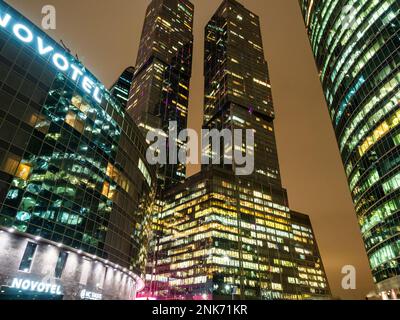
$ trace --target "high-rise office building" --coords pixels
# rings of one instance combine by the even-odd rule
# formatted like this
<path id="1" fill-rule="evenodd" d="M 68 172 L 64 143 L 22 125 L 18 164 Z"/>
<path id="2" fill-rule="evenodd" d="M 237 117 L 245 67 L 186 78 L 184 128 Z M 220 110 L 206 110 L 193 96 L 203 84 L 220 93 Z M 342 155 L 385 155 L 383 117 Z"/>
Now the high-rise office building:
<path id="1" fill-rule="evenodd" d="M 326 298 L 330 296 L 329 287 L 310 222 L 306 216 L 290 211 L 286 191 L 281 184 L 273 121 L 275 117 L 267 65 L 264 57 L 259 18 L 235 0 L 224 0 L 207 26 L 205 34 L 205 96 L 204 127 L 208 129 L 251 129 L 256 133 L 254 146 L 255 172 L 247 176 L 237 176 L 232 165 L 203 165 L 202 172 L 188 179 L 185 183 L 172 188 L 162 194 L 165 205 L 157 218 L 158 231 L 162 236 L 156 239 L 154 255 L 151 259 L 150 268 L 153 272 L 147 276 L 147 287 L 143 294 L 161 299 L 297 299 Z"/>
<path id="2" fill-rule="evenodd" d="M 294 246 L 293 263 L 297 266 L 298 276 L 296 284 L 301 287 L 297 289 L 301 292 L 302 299 L 323 299 L 330 298 L 330 290 L 327 281 L 319 249 L 311 221 L 309 216 L 304 214 L 293 211 L 290 211 L 290 217 L 291 231 L 293 234 Z"/>
<path id="3" fill-rule="evenodd" d="M 398 0 L 377 1 L 373 0 L 358 1 L 352 0 L 299 0 L 318 69 L 349 184 L 370 265 L 378 290 L 385 299 L 400 297 L 400 122 L 400 4 Z"/>
<path id="4" fill-rule="evenodd" d="M 152 0 L 147 10 L 136 65 L 136 70 L 130 94 L 127 111 L 145 133 L 161 129 L 168 132 L 170 122 L 174 120 L 177 124 L 177 133 L 187 127 L 190 82 L 192 69 L 193 29 L 193 16 L 194 6 L 187 0 Z M 160 165 L 158 169 L 159 189 L 165 188 L 184 180 L 186 176 L 186 166 L 182 164 L 170 164 L 168 165 Z M 184 141 L 176 141 L 180 147 L 184 146 Z"/>
<path id="5" fill-rule="evenodd" d="M 205 53 L 204 64 L 205 88 L 204 127 L 210 129 L 249 129 L 255 131 L 255 143 L 254 147 L 255 167 L 254 178 L 260 181 L 269 183 L 281 189 L 281 182 L 275 137 L 274 120 L 275 116 L 274 111 L 267 63 L 265 60 L 259 18 L 236 1 L 224 1 L 205 28 Z"/>
<path id="6" fill-rule="evenodd" d="M 238 179 L 228 171 L 218 167 L 208 167 L 198 174 L 187 179 L 185 183 L 170 189 L 165 194 L 165 205 L 158 219 L 163 236 L 157 239 L 155 254 L 150 261 L 149 269 L 154 271 L 148 274 L 146 280 L 146 289 L 138 294 L 142 297 L 150 297 L 158 299 L 193 299 L 197 300 L 224 299 L 325 299 L 330 297 L 329 285 L 308 216 L 292 212 L 286 205 L 279 204 L 286 201 L 284 193 L 278 194 L 268 185 L 256 183 L 250 178 Z"/>
<path id="7" fill-rule="evenodd" d="M 110 89 L 110 92 L 115 99 L 125 108 L 126 108 L 128 103 L 130 90 L 132 83 L 135 71 L 135 67 L 129 67 L 124 70 L 124 71 L 114 84 L 112 86 Z"/>
<path id="8" fill-rule="evenodd" d="M 146 162 L 147 144 L 141 132 L 118 102 L 90 72 L 61 46 L 10 6 L 1 1 L 0 6 L 0 264 L 0 299 L 65 299 L 69 300 L 134 299 L 136 292 L 143 287 L 142 275 L 146 263 L 151 207 L 155 192 L 156 173 Z"/>

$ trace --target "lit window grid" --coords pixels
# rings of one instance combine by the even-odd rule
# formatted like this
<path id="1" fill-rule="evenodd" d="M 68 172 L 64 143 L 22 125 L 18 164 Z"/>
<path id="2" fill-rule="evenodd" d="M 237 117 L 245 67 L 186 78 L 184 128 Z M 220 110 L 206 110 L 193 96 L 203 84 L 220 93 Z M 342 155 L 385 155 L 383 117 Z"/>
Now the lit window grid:
<path id="1" fill-rule="evenodd" d="M 213 194 L 209 197 L 198 191 L 193 198 L 182 196 L 168 206 L 174 214 L 175 225 L 168 224 L 167 230 L 174 230 L 158 242 L 157 251 L 162 252 L 163 258 L 156 262 L 157 268 L 170 271 L 166 273 L 157 273 L 157 277 L 166 279 L 173 278 L 168 284 L 173 287 L 190 286 L 198 284 L 203 284 L 205 288 L 211 284 L 213 272 L 224 272 L 233 276 L 237 273 L 241 263 L 246 275 L 245 286 L 255 287 L 264 278 L 269 278 L 269 274 L 274 272 L 278 275 L 282 273 L 289 274 L 296 265 L 288 260 L 275 259 L 271 261 L 265 257 L 254 257 L 254 252 L 265 246 L 263 241 L 268 240 L 268 250 L 274 249 L 278 245 L 286 244 L 289 249 L 290 244 L 282 237 L 277 237 L 278 229 L 269 228 L 270 235 L 264 231 L 263 220 L 258 218 L 258 224 L 254 225 L 242 222 L 240 227 L 243 234 L 248 233 L 249 237 L 241 236 L 242 243 L 247 245 L 246 251 L 239 256 L 239 250 L 222 250 L 211 245 L 206 249 L 202 243 L 203 239 L 228 239 L 234 247 L 238 247 L 238 227 L 234 226 L 237 221 L 236 206 L 225 205 L 236 201 L 222 194 Z M 321 289 L 327 289 L 326 279 L 321 269 L 321 265 L 315 264 L 316 268 L 309 268 L 302 272 L 300 278 L 294 275 L 287 278 L 298 279 L 293 283 L 310 287 L 311 292 L 313 287 Z M 293 225 L 293 230 L 299 235 L 288 235 L 289 239 L 294 238 L 299 244 L 298 248 L 305 244 L 314 245 L 312 230 L 303 226 Z M 287 220 L 277 216 L 279 226 L 283 219 L 288 225 L 288 231 L 293 232 L 288 215 Z M 313 252 L 306 249 L 311 262 L 314 262 Z M 261 282 L 263 288 L 271 288 L 271 284 Z M 188 219 L 188 212 L 197 220 Z M 259 212 L 259 216 L 265 216 L 265 210 Z M 271 221 L 266 219 L 265 224 L 269 225 Z M 226 275 L 227 282 L 232 279 Z M 200 217 L 206 218 L 198 222 Z M 279 241 L 274 245 L 273 240 Z M 184 205 L 181 198 L 185 198 Z M 243 211 L 249 212 L 244 207 Z M 282 280 L 276 280 L 277 284 Z M 228 185 L 224 181 L 223 185 Z"/>
<path id="2" fill-rule="evenodd" d="M 357 18 L 353 22 L 352 29 L 344 28 L 337 28 L 340 24 L 340 20 L 336 18 L 341 9 L 338 1 L 319 1 L 311 5 L 311 1 L 301 1 L 303 11 L 309 18 L 308 30 L 327 98 L 333 120 L 338 121 L 334 123 L 356 209 L 375 280 L 378 283 L 400 274 L 399 253 L 399 216 L 398 204 L 399 186 L 397 179 L 399 164 L 399 147 L 397 121 L 392 121 L 398 109 L 399 73 L 399 17 L 399 3 L 395 1 L 365 1 L 357 10 Z M 363 76 L 366 81 L 349 95 L 352 85 Z M 330 55 L 327 51 L 333 52 L 340 41 L 342 46 L 340 56 Z M 322 37 L 323 33 L 330 29 L 336 21 L 336 29 L 330 32 L 329 37 Z M 336 115 L 337 110 L 344 110 L 343 116 Z M 314 13 L 321 9 L 320 15 Z M 353 0 L 345 4 L 353 4 Z M 341 102 L 348 97 L 348 101 Z"/>
<path id="3" fill-rule="evenodd" d="M 100 183 L 106 179 L 105 172 L 110 157 L 125 161 L 122 150 L 118 151 L 119 142 L 136 141 L 135 146 L 143 155 L 145 148 L 145 143 L 140 141 L 139 129 L 132 129 L 133 123 L 124 118 L 117 104 L 108 95 L 102 107 L 86 102 L 85 108 L 73 102 L 78 98 L 82 101 L 83 93 L 62 76 L 53 71 L 47 61 L 35 55 L 12 40 L 5 33 L 1 33 L 0 48 L 2 52 L 2 68 L 6 62 L 13 66 L 2 69 L 2 114 L 1 112 L 2 134 L 1 171 L 15 177 L 11 183 L 2 176 L 2 185 L 8 190 L 7 197 L 1 207 L 3 225 L 12 226 L 23 232 L 30 232 L 48 239 L 65 244 L 114 261 L 131 268 L 143 267 L 145 260 L 131 264 L 131 254 L 116 247 L 113 253 L 104 246 L 112 237 L 117 241 L 132 243 L 131 237 L 142 237 L 141 233 L 131 234 L 137 227 L 142 228 L 141 222 L 134 223 L 124 217 L 123 211 L 128 209 L 124 201 L 137 202 L 132 196 L 133 192 L 123 194 L 112 202 L 99 196 L 99 207 L 95 211 L 91 205 L 90 193 L 86 192 L 86 188 L 101 190 Z M 119 227 L 107 221 L 111 211 L 115 215 L 119 215 L 124 224 L 133 228 L 124 232 L 114 231 Z M 64 165 L 64 173 L 53 174 L 39 164 L 44 163 L 53 167 Z M 96 153 L 88 139 L 103 145 L 103 154 Z M 16 83 L 10 80 L 18 75 L 25 85 L 15 87 Z M 97 167 L 83 165 L 92 155 Z M 64 188 L 53 183 L 63 177 L 67 182 Z M 80 190 L 80 198 L 85 204 L 69 196 Z M 70 121 L 65 115 L 65 109 L 73 117 Z M 70 203 L 69 208 L 65 208 L 62 202 Z M 13 89 L 20 93 L 16 99 Z M 24 213 L 21 206 L 30 209 Z M 6 147 L 7 143 L 12 142 L 12 147 Z M 147 199 L 143 198 L 142 210 Z M 65 210 L 62 216 L 57 211 Z M 45 192 L 50 195 L 40 197 Z M 12 131 L 3 136 L 10 128 Z M 82 184 L 87 185 L 82 190 Z M 71 99 L 68 104 L 67 96 Z M 42 212 L 35 211 L 40 208 Z M 57 150 L 51 151 L 56 146 Z"/>

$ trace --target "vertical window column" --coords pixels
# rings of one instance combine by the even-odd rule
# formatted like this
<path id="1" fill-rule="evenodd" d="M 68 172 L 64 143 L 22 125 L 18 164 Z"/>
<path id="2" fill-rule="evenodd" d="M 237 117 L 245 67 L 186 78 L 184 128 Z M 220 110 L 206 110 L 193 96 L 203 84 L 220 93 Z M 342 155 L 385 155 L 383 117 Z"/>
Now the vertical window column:
<path id="1" fill-rule="evenodd" d="M 28 242 L 23 256 L 19 267 L 19 270 L 25 272 L 30 272 L 35 253 L 37 248 L 37 244 L 32 242 Z"/>

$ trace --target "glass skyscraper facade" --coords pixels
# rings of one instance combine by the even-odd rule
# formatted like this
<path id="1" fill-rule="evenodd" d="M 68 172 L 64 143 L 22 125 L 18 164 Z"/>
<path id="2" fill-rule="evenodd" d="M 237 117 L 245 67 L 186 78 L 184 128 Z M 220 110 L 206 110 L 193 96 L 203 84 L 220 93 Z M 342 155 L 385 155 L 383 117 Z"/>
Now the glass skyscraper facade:
<path id="1" fill-rule="evenodd" d="M 171 120 L 177 123 L 177 132 L 187 128 L 189 96 L 189 91 L 192 68 L 193 32 L 193 17 L 194 7 L 188 0 L 152 0 L 147 10 L 136 64 L 136 70 L 129 98 L 128 112 L 144 133 L 160 129 L 167 133 Z M 182 164 L 159 165 L 158 172 L 158 189 L 162 189 L 171 186 L 184 180 L 186 176 L 186 166 Z M 179 147 L 184 147 L 184 141 L 177 141 Z"/>
<path id="2" fill-rule="evenodd" d="M 147 285 L 143 295 L 164 299 L 297 299 L 328 298 L 331 294 L 310 222 L 306 216 L 292 212 L 289 208 L 287 194 L 281 184 L 273 121 L 275 117 L 267 64 L 264 57 L 259 18 L 235 0 L 225 0 L 205 28 L 205 92 L 204 127 L 208 129 L 249 129 L 255 132 L 255 149 L 249 151 L 255 156 L 255 172 L 248 176 L 236 176 L 232 165 L 204 165 L 201 173 L 189 178 L 184 184 L 173 187 L 163 193 L 164 206 L 156 218 L 156 233 L 162 235 L 154 240 L 154 255 L 150 257 L 150 273 L 147 277 Z"/>
<path id="3" fill-rule="evenodd" d="M 196 300 L 241 299 L 286 299 L 290 300 L 313 299 L 326 299 L 330 297 L 330 290 L 314 234 L 308 217 L 291 211 L 287 206 L 278 204 L 286 201 L 286 194 L 278 192 L 267 185 L 255 183 L 253 179 L 238 179 L 228 171 L 217 167 L 209 167 L 198 174 L 187 179 L 185 183 L 167 191 L 165 195 L 165 205 L 158 217 L 159 230 L 163 236 L 157 239 L 155 254 L 150 261 L 149 270 L 154 271 L 147 274 L 146 287 L 139 295 L 158 299 L 192 299 Z"/>
<path id="4" fill-rule="evenodd" d="M 128 103 L 130 90 L 135 72 L 135 68 L 133 67 L 127 67 L 118 79 L 112 86 L 110 90 L 111 95 L 125 108 L 126 108 Z"/>
<path id="5" fill-rule="evenodd" d="M 378 290 L 385 299 L 399 297 L 400 289 L 400 128 L 400 4 L 398 0 L 362 0 L 301 0 L 300 4 L 318 69 L 333 125 L 342 157 L 370 265 Z"/>
<path id="6" fill-rule="evenodd" d="M 46 298 L 63 299 L 132 299 L 144 283 L 141 279 L 147 256 L 147 241 L 149 234 L 149 222 L 155 190 L 156 177 L 154 169 L 146 164 L 145 153 L 147 145 L 140 130 L 125 112 L 124 108 L 83 65 L 32 23 L 4 2 L 0 2 L 0 285 L 1 298 L 40 298 L 47 292 Z"/>
<path id="7" fill-rule="evenodd" d="M 259 17 L 249 11 L 236 1 L 224 1 L 205 28 L 205 46 L 204 69 L 205 85 L 204 118 L 204 127 L 210 129 L 249 129 L 255 131 L 255 144 L 253 152 L 255 159 L 255 173 L 254 178 L 265 183 L 269 183 L 280 188 L 281 184 L 279 165 L 275 137 L 274 121 L 275 117 L 267 62 L 265 61 L 261 34 Z"/>

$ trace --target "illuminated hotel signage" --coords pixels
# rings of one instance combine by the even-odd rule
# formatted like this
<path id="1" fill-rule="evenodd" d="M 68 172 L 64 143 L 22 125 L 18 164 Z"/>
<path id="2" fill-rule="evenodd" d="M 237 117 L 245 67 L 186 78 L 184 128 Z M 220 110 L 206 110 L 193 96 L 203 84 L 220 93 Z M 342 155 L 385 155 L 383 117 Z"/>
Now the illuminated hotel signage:
<path id="1" fill-rule="evenodd" d="M 85 289 L 83 289 L 80 293 L 80 298 L 83 300 L 102 300 L 103 298 L 102 294 L 101 293 L 97 293 L 89 291 L 88 291 Z"/>
<path id="2" fill-rule="evenodd" d="M 33 29 L 18 20 L 13 18 L 10 14 L 4 12 L 4 10 L 0 5 L 0 27 L 10 32 L 21 42 L 31 46 L 40 55 L 46 58 L 49 58 L 53 65 L 60 71 L 67 75 L 70 79 L 78 84 L 87 94 L 91 95 L 96 102 L 101 103 L 103 95 L 101 85 L 96 83 L 90 76 L 86 74 L 85 70 L 73 63 L 76 61 L 71 55 L 59 52 L 57 48 L 45 43 L 42 37 L 34 33 Z"/>
<path id="3" fill-rule="evenodd" d="M 54 284 L 35 281 L 34 281 L 27 279 L 18 278 L 14 278 L 10 287 L 10 288 L 17 289 L 24 291 L 28 291 L 47 294 L 58 295 L 63 295 L 62 290 L 60 285 Z"/>

